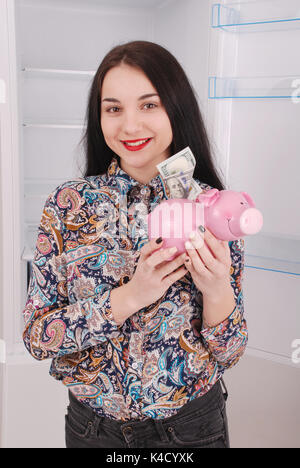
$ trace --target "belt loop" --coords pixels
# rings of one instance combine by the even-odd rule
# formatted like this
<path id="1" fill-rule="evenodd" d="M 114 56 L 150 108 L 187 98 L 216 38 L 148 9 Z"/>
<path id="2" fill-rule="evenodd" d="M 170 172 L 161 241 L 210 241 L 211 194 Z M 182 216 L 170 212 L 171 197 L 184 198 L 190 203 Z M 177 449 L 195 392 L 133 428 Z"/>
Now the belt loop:
<path id="1" fill-rule="evenodd" d="M 98 436 L 99 430 L 99 426 L 102 420 L 102 418 L 98 417 L 95 413 L 94 420 L 92 421 L 91 432 L 91 436 L 95 438 L 99 437 Z"/>
<path id="2" fill-rule="evenodd" d="M 221 383 L 224 389 L 224 393 L 223 394 L 225 401 L 227 401 L 228 395 L 228 391 L 223 379 L 223 377 L 221 377 Z"/>
<path id="3" fill-rule="evenodd" d="M 168 437 L 164 428 L 161 420 L 154 420 L 154 423 L 158 433 L 162 442 L 169 442 L 169 441 Z"/>

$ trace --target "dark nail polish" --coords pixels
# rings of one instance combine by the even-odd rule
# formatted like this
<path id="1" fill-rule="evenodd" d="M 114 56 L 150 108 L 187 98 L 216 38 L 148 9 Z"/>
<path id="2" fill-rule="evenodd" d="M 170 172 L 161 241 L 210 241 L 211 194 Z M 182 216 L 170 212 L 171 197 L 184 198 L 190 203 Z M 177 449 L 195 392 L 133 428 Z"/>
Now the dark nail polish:
<path id="1" fill-rule="evenodd" d="M 156 241 L 157 244 L 160 244 L 162 241 L 163 240 L 162 237 L 159 237 Z"/>
<path id="2" fill-rule="evenodd" d="M 200 225 L 199 227 L 198 225 L 198 229 L 203 233 L 205 232 L 205 230 L 204 226 Z"/>

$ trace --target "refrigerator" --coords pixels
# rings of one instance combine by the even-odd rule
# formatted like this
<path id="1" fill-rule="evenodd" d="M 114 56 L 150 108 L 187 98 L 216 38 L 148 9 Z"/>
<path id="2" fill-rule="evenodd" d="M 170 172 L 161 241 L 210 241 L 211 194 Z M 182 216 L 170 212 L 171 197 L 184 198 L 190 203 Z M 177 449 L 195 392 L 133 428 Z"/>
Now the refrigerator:
<path id="1" fill-rule="evenodd" d="M 249 334 L 247 350 L 240 363 L 225 378 L 231 394 L 228 405 L 232 447 L 300 447 L 300 407 L 298 401 L 300 386 L 300 229 L 299 203 L 300 171 L 299 146 L 300 122 L 300 0 L 215 1 L 211 0 L 0 0 L 0 247 L 1 259 L 0 282 L 1 311 L 0 330 L 1 447 L 63 447 L 66 391 L 47 374 L 51 362 L 36 362 L 25 349 L 22 339 L 23 323 L 22 312 L 25 302 L 39 223 L 46 198 L 60 183 L 82 176 L 84 168 L 84 151 L 80 142 L 85 128 L 87 99 L 93 77 L 102 59 L 113 46 L 133 40 L 148 40 L 164 46 L 180 61 L 194 88 L 209 136 L 216 166 L 221 172 L 226 188 L 250 193 L 264 217 L 264 225 L 259 234 L 245 238 L 244 302 Z"/>

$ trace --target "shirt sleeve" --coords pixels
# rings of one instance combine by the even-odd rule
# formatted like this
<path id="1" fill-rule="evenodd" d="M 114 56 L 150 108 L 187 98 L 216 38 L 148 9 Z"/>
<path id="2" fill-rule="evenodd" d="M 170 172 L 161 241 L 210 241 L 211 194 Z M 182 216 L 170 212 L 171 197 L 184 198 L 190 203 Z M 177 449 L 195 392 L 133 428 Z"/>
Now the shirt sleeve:
<path id="1" fill-rule="evenodd" d="M 67 268 L 66 254 L 64 250 L 64 235 L 66 227 L 56 203 L 53 191 L 48 198 L 45 204 L 39 228 L 38 233 L 26 303 L 23 312 L 25 326 L 23 334 L 23 340 L 26 348 L 33 357 L 39 360 L 70 354 L 105 342 L 110 338 L 118 337 L 121 333 L 120 327 L 115 322 L 111 311 L 110 295 L 113 285 L 106 283 L 100 284 L 96 289 L 94 294 L 70 304 L 68 297 Z"/>
<path id="2" fill-rule="evenodd" d="M 244 241 L 242 238 L 235 241 L 229 241 L 232 262 L 230 275 L 231 277 L 231 285 L 233 289 L 236 303 L 235 307 L 231 314 L 221 323 L 214 327 L 202 328 L 201 334 L 208 349 L 220 366 L 227 368 L 233 367 L 237 363 L 244 352 L 248 341 L 248 335 L 247 324 L 244 315 L 244 306 L 242 284 L 244 269 Z"/>

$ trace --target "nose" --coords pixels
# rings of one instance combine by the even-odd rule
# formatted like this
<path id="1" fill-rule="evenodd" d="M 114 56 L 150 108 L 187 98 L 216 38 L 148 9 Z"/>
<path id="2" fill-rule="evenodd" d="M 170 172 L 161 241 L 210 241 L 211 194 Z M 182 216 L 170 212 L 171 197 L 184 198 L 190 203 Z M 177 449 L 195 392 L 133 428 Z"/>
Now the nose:
<path id="1" fill-rule="evenodd" d="M 123 117 L 122 126 L 122 130 L 125 135 L 128 135 L 133 136 L 138 135 L 142 127 L 142 120 L 140 115 L 135 111 L 126 111 L 128 112 L 124 112 Z"/>
<path id="2" fill-rule="evenodd" d="M 240 218 L 240 226 L 241 230 L 245 235 L 249 235 L 258 233 L 261 229 L 263 224 L 263 217 L 261 212 L 255 208 L 249 208 L 244 211 Z"/>

